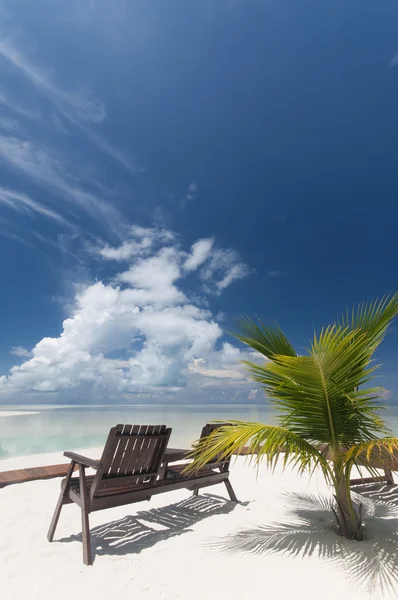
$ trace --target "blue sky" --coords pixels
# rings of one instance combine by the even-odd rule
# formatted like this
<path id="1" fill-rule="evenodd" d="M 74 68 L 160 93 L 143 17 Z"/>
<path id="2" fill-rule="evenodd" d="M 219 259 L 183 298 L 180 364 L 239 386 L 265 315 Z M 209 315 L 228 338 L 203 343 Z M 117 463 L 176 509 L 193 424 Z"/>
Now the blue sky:
<path id="1" fill-rule="evenodd" d="M 284 0 L 180 0 L 164 1 L 108 0 L 0 0 L 0 225 L 1 281 L 0 402 L 177 401 L 259 401 L 238 362 L 251 356 L 222 333 L 229 317 L 237 313 L 259 314 L 265 321 L 278 320 L 294 344 L 303 349 L 315 328 L 330 321 L 349 305 L 397 289 L 398 89 L 397 5 L 389 0 L 380 5 L 366 0 L 325 2 Z M 391 331 L 380 354 L 383 365 L 380 382 L 397 396 L 398 330 Z"/>

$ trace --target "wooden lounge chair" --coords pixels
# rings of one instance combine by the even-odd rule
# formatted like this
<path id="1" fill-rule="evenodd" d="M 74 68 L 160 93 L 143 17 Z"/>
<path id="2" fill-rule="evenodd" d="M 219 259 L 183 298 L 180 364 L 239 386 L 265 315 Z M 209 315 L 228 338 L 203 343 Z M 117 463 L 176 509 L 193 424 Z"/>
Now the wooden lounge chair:
<path id="1" fill-rule="evenodd" d="M 206 481 L 201 479 L 207 474 L 213 472 L 217 469 L 224 474 L 224 478 L 222 480 L 225 485 L 231 501 L 237 502 L 238 501 L 231 484 L 229 480 L 229 470 L 231 457 L 222 460 L 219 454 L 211 461 L 194 474 L 195 485 L 192 487 L 193 491 L 193 495 L 198 495 L 199 489 L 206 487 L 209 485 Z M 204 426 L 201 433 L 200 440 L 202 440 L 210 435 L 215 430 L 222 426 L 227 426 L 232 425 L 229 423 L 211 423 Z M 167 467 L 167 475 L 169 478 L 177 475 L 181 477 L 185 477 L 183 472 L 187 465 L 186 462 L 185 464 L 173 465 Z"/>
<path id="2" fill-rule="evenodd" d="M 67 475 L 61 485 L 61 491 L 47 537 L 52 542 L 63 504 L 76 503 L 81 509 L 82 526 L 83 560 L 84 564 L 91 565 L 92 561 L 89 521 L 89 513 L 95 511 L 151 499 L 152 495 L 185 488 L 196 494 L 200 488 L 224 482 L 231 500 L 237 501 L 229 480 L 229 461 L 214 461 L 192 475 L 182 473 L 182 467 L 177 465 L 171 466 L 167 463 L 186 458 L 187 450 L 170 450 L 168 455 L 166 450 L 171 430 L 164 425 L 145 426 L 118 425 L 111 429 L 100 461 L 94 460 L 69 451 L 63 454 L 71 460 Z M 97 473 L 92 476 L 86 476 L 86 468 L 93 468 Z M 204 428 L 202 434 L 208 435 L 213 425 Z M 79 477 L 72 477 L 76 465 L 78 465 Z"/>

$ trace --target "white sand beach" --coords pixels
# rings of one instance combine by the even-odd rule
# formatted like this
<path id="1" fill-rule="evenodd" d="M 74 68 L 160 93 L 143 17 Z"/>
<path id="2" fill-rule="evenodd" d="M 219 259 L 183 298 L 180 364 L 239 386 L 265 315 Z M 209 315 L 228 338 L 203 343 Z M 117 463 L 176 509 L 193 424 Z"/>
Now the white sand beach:
<path id="1" fill-rule="evenodd" d="M 279 468 L 271 475 L 263 465 L 257 474 L 240 456 L 231 468 L 231 480 L 240 501 L 237 505 L 227 500 L 224 486 L 213 486 L 194 498 L 185 490 L 154 496 L 150 501 L 92 513 L 90 522 L 95 559 L 92 567 L 84 567 L 82 561 L 80 512 L 76 505 L 64 506 L 53 544 L 45 540 L 60 486 L 60 479 L 30 482 L 0 489 L 0 571 L 1 597 L 10 600 L 32 599 L 51 600 L 122 597 L 175 600 L 243 600 L 255 597 L 307 600 L 382 598 L 396 597 L 391 572 L 398 569 L 397 518 L 382 504 L 374 504 L 369 492 L 365 503 L 374 514 L 369 523 L 369 539 L 361 543 L 342 540 L 332 531 L 332 515 L 325 507 L 319 506 L 317 499 L 328 491 L 319 473 L 311 479 L 288 470 L 283 474 Z M 28 466 L 65 462 L 61 453 L 0 461 L 0 471 Z M 391 490 L 386 494 L 392 501 L 396 498 Z M 88 454 L 94 457 L 100 453 L 91 449 Z"/>

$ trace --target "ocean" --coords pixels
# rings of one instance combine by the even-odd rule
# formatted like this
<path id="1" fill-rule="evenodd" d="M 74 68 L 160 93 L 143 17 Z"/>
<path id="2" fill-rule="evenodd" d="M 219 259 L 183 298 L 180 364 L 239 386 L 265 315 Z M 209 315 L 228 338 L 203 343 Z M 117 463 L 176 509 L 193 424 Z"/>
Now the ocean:
<path id="1" fill-rule="evenodd" d="M 217 420 L 239 419 L 252 421 L 273 422 L 272 410 L 263 405 L 180 405 L 155 405 L 63 406 L 0 406 L 0 460 L 20 456 L 103 446 L 110 428 L 119 423 L 142 424 L 164 424 L 172 428 L 171 443 L 174 447 L 186 447 L 199 437 L 203 425 L 207 422 Z M 4 416 L 9 412 L 17 412 L 24 413 L 17 416 Z"/>
<path id="2" fill-rule="evenodd" d="M 0 460 L 22 456 L 102 446 L 111 427 L 119 423 L 142 424 L 165 424 L 172 428 L 171 443 L 174 447 L 186 447 L 199 437 L 202 426 L 207 422 L 218 420 L 235 420 L 258 421 L 271 424 L 276 423 L 272 408 L 266 405 L 180 405 L 164 404 L 160 405 L 59 406 L 0 406 Z M 398 435 L 398 409 L 391 408 L 383 415 L 394 433 Z M 20 412 L 20 416 L 5 416 L 8 412 Z"/>

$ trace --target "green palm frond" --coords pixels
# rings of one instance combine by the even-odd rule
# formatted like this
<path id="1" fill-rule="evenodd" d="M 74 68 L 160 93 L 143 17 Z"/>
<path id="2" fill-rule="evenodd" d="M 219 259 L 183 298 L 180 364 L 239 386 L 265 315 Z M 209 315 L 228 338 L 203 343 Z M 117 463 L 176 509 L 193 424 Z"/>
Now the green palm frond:
<path id="1" fill-rule="evenodd" d="M 247 316 L 236 316 L 233 321 L 235 326 L 235 331 L 229 333 L 237 339 L 256 350 L 270 360 L 276 355 L 296 356 L 296 352 L 278 325 L 271 327 L 266 327 L 258 318 L 258 325 Z"/>
<path id="2" fill-rule="evenodd" d="M 351 446 L 344 454 L 342 460 L 344 464 L 356 464 L 364 467 L 369 470 L 373 470 L 377 468 L 392 468 L 394 461 L 394 456 L 398 450 L 398 437 L 385 437 L 367 441 Z"/>
<path id="3" fill-rule="evenodd" d="M 384 295 L 382 298 L 377 298 L 367 304 L 362 302 L 356 309 L 354 308 L 351 312 L 347 311 L 337 322 L 337 326 L 348 327 L 350 330 L 359 332 L 366 335 L 369 343 L 374 351 L 384 338 L 388 328 L 393 319 L 398 313 L 398 293 Z"/>
<path id="4" fill-rule="evenodd" d="M 188 467 L 187 471 L 195 471 L 204 467 L 207 463 L 216 459 L 221 461 L 230 457 L 235 454 L 239 455 L 245 447 L 247 451 L 247 459 L 257 465 L 265 459 L 269 467 L 274 468 L 278 461 L 282 461 L 284 467 L 289 464 L 295 467 L 300 471 L 312 471 L 319 466 L 328 480 L 332 478 L 331 470 L 325 457 L 325 453 L 295 433 L 281 427 L 266 425 L 259 423 L 236 421 L 230 421 L 231 425 L 220 427 L 207 437 L 202 439 L 197 442 L 191 455 L 193 461 Z"/>
<path id="5" fill-rule="evenodd" d="M 261 384 L 277 409 L 280 425 L 308 440 L 330 444 L 336 448 L 347 443 L 354 443 L 374 437 L 376 433 L 385 434 L 384 423 L 377 413 L 379 403 L 376 388 L 363 388 L 376 367 L 359 368 L 358 364 L 364 355 L 369 355 L 366 336 L 357 336 L 355 332 L 347 332 L 346 328 L 330 327 L 315 338 L 309 356 L 276 356 L 262 366 L 251 363 L 246 363 L 254 379 Z"/>

